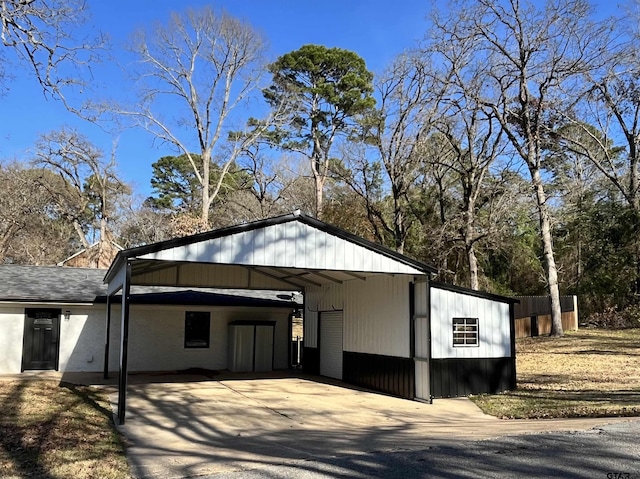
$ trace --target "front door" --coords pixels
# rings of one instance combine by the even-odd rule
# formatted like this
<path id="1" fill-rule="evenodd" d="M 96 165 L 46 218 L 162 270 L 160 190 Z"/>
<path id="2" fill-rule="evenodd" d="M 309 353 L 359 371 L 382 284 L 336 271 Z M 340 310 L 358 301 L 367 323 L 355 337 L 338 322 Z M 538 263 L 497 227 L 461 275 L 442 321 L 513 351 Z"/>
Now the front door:
<path id="1" fill-rule="evenodd" d="M 23 351 L 23 359 L 22 370 L 58 370 L 58 364 L 59 338 L 60 318 L 61 310 L 57 309 L 26 309 L 25 314 L 25 325 Z"/>

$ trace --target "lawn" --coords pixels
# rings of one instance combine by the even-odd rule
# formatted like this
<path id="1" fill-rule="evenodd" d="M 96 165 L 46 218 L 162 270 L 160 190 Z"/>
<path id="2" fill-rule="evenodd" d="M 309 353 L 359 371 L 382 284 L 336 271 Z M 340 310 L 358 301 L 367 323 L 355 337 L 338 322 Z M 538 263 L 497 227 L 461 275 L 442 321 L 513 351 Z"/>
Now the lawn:
<path id="1" fill-rule="evenodd" d="M 495 395 L 479 395 L 471 398 L 485 413 L 505 418 L 599 417 L 604 416 L 640 416 L 640 329 L 615 330 L 586 329 L 568 333 L 562 338 L 541 337 L 518 340 L 516 344 L 517 390 Z"/>
<path id="2" fill-rule="evenodd" d="M 98 391 L 89 387 L 60 384 L 51 380 L 22 380 L 18 381 L 0 381 L 0 406 L 2 410 L 0 417 L 0 478 L 34 477 L 47 479 L 62 478 L 84 478 L 123 479 L 131 477 L 125 456 L 123 440 L 112 425 L 112 414 L 105 397 Z"/>

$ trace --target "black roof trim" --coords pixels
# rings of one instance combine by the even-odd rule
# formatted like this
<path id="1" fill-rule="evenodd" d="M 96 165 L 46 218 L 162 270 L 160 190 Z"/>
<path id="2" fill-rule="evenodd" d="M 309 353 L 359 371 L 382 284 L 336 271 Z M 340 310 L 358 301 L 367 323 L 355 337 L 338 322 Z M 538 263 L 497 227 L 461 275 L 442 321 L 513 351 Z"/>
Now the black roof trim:
<path id="1" fill-rule="evenodd" d="M 109 280 L 119 264 L 129 258 L 140 256 L 194 243 L 209 240 L 289 222 L 296 220 L 325 232 L 336 236 L 420 270 L 426 273 L 434 273 L 438 270 L 433 267 L 417 261 L 388 248 L 357 236 L 344 230 L 297 212 L 243 224 L 231 226 L 183 237 L 171 239 L 128 249 L 118 252 L 104 277 L 105 283 Z"/>
<path id="2" fill-rule="evenodd" d="M 520 300 L 513 298 L 480 291 L 440 282 L 432 281 L 428 284 L 437 289 L 440 289 L 459 293 L 480 298 L 497 301 L 509 304 L 519 304 Z"/>

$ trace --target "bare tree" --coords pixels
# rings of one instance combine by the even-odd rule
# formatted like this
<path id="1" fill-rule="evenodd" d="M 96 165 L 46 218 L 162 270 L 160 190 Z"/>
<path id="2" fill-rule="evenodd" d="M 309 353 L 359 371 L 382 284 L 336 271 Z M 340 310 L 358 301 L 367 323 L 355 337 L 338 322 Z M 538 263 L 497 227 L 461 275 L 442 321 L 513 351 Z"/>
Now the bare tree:
<path id="1" fill-rule="evenodd" d="M 410 229 L 416 218 L 411 213 L 411 194 L 420 175 L 422 158 L 420 154 L 421 145 L 434 130 L 434 125 L 439 116 L 440 101 L 447 90 L 447 84 L 437 81 L 438 73 L 427 56 L 418 51 L 409 51 L 397 57 L 375 84 L 380 100 L 378 109 L 365 117 L 362 123 L 364 131 L 364 141 L 373 148 L 373 160 L 364 148 L 353 144 L 343 150 L 343 161 L 347 169 L 343 178 L 363 200 L 377 239 L 383 243 L 389 242 L 398 252 L 403 253 Z"/>
<path id="2" fill-rule="evenodd" d="M 56 213 L 56 205 L 47 188 L 42 187 L 39 180 L 45 176 L 49 184 L 56 188 L 61 186 L 61 179 L 50 172 L 29 168 L 19 163 L 0 164 L 0 181 L 2 185 L 0 192 L 0 262 L 5 263 L 32 264 L 53 264 L 69 255 L 73 248 L 72 244 L 73 228 Z"/>
<path id="3" fill-rule="evenodd" d="M 223 186 L 225 176 L 241 152 L 258 139 L 263 132 L 263 128 L 256 128 L 241 134 L 232 132 L 233 123 L 244 124 L 247 118 L 237 118 L 240 108 L 256 89 L 263 71 L 264 40 L 251 26 L 225 13 L 218 13 L 207 7 L 200 10 L 189 10 L 183 14 L 173 14 L 167 25 L 158 25 L 150 32 L 140 31 L 134 38 L 132 49 L 139 59 L 135 80 L 139 90 L 140 103 L 134 108 L 115 107 L 116 113 L 133 119 L 135 124 L 150 132 L 159 140 L 169 144 L 188 157 L 201 189 L 202 196 L 200 218 L 203 225 L 208 225 L 211 205 Z M 220 171 L 217 181 L 210 182 L 214 163 Z M 200 164 L 191 156 L 195 151 L 203 160 Z"/>
<path id="4" fill-rule="evenodd" d="M 60 215 L 65 216 L 73 226 L 79 240 L 85 248 L 91 245 L 88 238 L 98 239 L 100 251 L 104 247 L 105 243 L 112 240 L 110 225 L 118 211 L 118 203 L 121 196 L 129 194 L 130 190 L 116 175 L 115 152 L 109 161 L 105 161 L 102 151 L 97 148 L 86 138 L 75 130 L 64 128 L 60 130 L 42 135 L 37 145 L 34 162 L 39 167 L 54 173 L 63 180 L 57 185 L 52 185 L 45 176 L 39 179 L 40 185 L 48 190 L 58 207 Z"/>
<path id="5" fill-rule="evenodd" d="M 558 276 L 554 253 L 549 209 L 542 171 L 542 146 L 549 131 L 553 129 L 558 109 L 568 105 L 560 88 L 594 67 L 594 63 L 598 58 L 598 29 L 589 23 L 591 8 L 584 0 L 548 0 L 542 8 L 525 1 L 511 0 L 501 3 L 488 0 L 465 1 L 461 8 L 455 8 L 455 16 L 435 21 L 445 41 L 452 41 L 472 39 L 478 56 L 489 66 L 480 102 L 493 111 L 511 144 L 527 166 L 538 207 L 540 233 L 552 310 L 552 335 L 563 335 L 562 328 Z"/>
<path id="6" fill-rule="evenodd" d="M 94 38 L 77 39 L 73 37 L 77 27 L 86 21 L 87 11 L 85 0 L 0 0 L 0 39 L 7 52 L 13 52 L 19 61 L 29 66 L 35 75 L 44 92 L 62 100 L 69 110 L 78 111 L 67 102 L 64 90 L 71 86 L 85 85 L 83 71 L 90 67 L 91 63 L 97 61 L 97 52 L 105 42 L 100 33 Z M 0 79 L 9 75 L 5 68 L 0 70 Z M 0 50 L 0 64 L 8 57 Z"/>
<path id="7" fill-rule="evenodd" d="M 492 110 L 480 102 L 487 66 L 477 58 L 473 49 L 474 39 L 459 39 L 455 42 L 440 42 L 437 38 L 429 44 L 437 62 L 443 65 L 448 74 L 441 78 L 442 99 L 439 103 L 439 114 L 435 125 L 446 144 L 446 153 L 427 160 L 443 166 L 454 174 L 460 187 L 460 215 L 456 215 L 449 229 L 456 241 L 462 242 L 469 272 L 469 286 L 476 291 L 479 287 L 479 271 L 476 244 L 495 231 L 500 221 L 480 223 L 478 213 L 481 208 L 494 208 L 501 203 L 495 195 L 502 189 L 492 181 L 493 191 L 485 191 L 489 185 L 486 181 L 490 169 L 498 157 L 504 153 L 503 131 Z M 491 218 L 494 214 L 490 209 L 486 214 Z"/>

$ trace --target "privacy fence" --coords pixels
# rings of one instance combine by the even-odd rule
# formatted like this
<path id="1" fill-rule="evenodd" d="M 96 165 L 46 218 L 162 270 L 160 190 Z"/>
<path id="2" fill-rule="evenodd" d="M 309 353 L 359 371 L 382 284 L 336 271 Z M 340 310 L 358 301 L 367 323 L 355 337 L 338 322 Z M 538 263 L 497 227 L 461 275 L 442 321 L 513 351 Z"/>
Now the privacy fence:
<path id="1" fill-rule="evenodd" d="M 516 298 L 521 302 L 515 305 L 515 326 L 516 338 L 530 337 L 550 334 L 551 328 L 551 311 L 550 298 L 547 296 L 525 296 Z M 578 317 L 577 296 L 561 296 L 562 325 L 565 331 L 578 330 Z"/>

